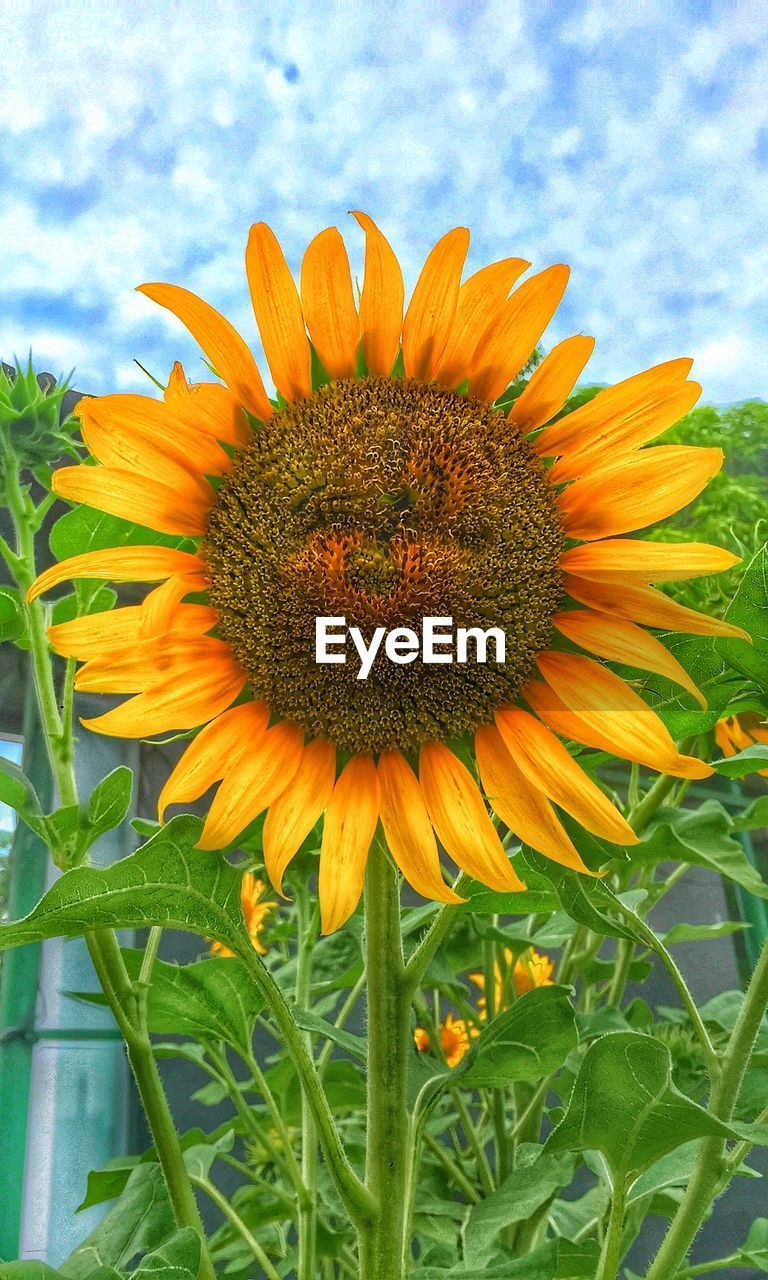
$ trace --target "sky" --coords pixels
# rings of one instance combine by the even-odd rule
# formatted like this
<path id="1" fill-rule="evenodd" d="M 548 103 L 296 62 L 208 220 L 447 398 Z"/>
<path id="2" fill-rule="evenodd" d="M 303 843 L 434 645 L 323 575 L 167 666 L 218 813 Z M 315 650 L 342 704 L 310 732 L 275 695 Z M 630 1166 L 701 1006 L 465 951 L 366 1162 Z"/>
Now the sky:
<path id="1" fill-rule="evenodd" d="M 536 270 L 562 260 L 573 268 L 567 295 L 545 338 L 545 347 L 576 331 L 596 336 L 588 381 L 609 383 L 676 355 L 692 355 L 707 403 L 768 396 L 768 7 L 763 0 L 736 4 L 537 1 L 520 3 L 252 3 L 200 3 L 0 0 L 4 64 L 0 140 L 0 356 L 7 361 L 32 351 L 37 366 L 59 374 L 75 369 L 74 385 L 81 391 L 151 390 L 134 358 L 163 380 L 177 357 L 193 379 L 206 376 L 196 347 L 178 322 L 133 290 L 143 281 L 164 280 L 190 287 L 228 315 L 260 353 L 242 265 L 249 224 L 267 220 L 297 272 L 307 241 L 328 224 L 344 231 L 354 273 L 362 280 L 362 235 L 347 210 L 370 212 L 396 247 L 410 288 L 430 247 L 450 226 L 468 225 L 472 234 L 468 271 L 505 255 L 527 258 Z"/>

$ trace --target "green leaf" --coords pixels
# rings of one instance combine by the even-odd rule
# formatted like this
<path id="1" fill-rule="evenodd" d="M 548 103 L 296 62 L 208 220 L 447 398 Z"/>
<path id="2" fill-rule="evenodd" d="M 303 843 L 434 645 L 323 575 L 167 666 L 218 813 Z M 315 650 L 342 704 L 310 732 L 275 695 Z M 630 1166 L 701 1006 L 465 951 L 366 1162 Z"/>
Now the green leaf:
<path id="1" fill-rule="evenodd" d="M 500 1234 L 506 1227 L 514 1223 L 524 1221 L 569 1183 L 573 1175 L 575 1160 L 573 1155 L 540 1155 L 532 1164 L 521 1164 L 508 1176 L 497 1190 L 471 1208 L 465 1226 L 465 1253 L 475 1265 L 491 1258 Z"/>
<path id="2" fill-rule="evenodd" d="M 188 1227 L 180 1230 L 158 1248 L 147 1254 L 131 1274 L 134 1280 L 196 1280 L 200 1259 L 201 1243 L 196 1231 Z"/>
<path id="3" fill-rule="evenodd" d="M 60 561 L 79 554 L 127 545 L 159 545 L 187 549 L 193 545 L 191 540 L 167 535 L 98 511 L 80 504 L 60 518 L 52 528 L 49 541 L 51 550 L 56 559 Z"/>
<path id="4" fill-rule="evenodd" d="M 75 936 L 102 925 L 116 929 L 160 925 L 217 939 L 249 963 L 255 963 L 252 945 L 245 928 L 240 905 L 241 874 L 218 854 L 194 848 L 201 830 L 201 820 L 183 814 L 173 820 L 136 853 L 106 868 L 83 867 L 68 871 L 59 878 L 25 919 L 0 926 L 0 950 L 55 936 Z"/>
<path id="5" fill-rule="evenodd" d="M 635 937 L 630 928 L 607 913 L 615 908 L 615 897 L 603 881 L 582 876 L 561 866 L 526 848 L 524 852 L 525 862 L 547 878 L 553 886 L 559 903 L 567 914 L 578 923 L 586 925 L 594 932 L 607 936 L 630 938 Z"/>
<path id="6" fill-rule="evenodd" d="M 725 613 L 725 618 L 728 622 L 741 627 L 751 636 L 752 644 L 741 640 L 720 638 L 714 641 L 715 649 L 731 666 L 751 679 L 761 691 L 768 687 L 768 543 L 756 553 L 745 570 L 735 594 Z"/>
<path id="7" fill-rule="evenodd" d="M 674 1149 L 697 1137 L 712 1136 L 734 1137 L 735 1130 L 721 1122 L 679 1092 L 672 1082 L 672 1062 L 668 1047 L 650 1036 L 631 1031 L 610 1034 L 593 1043 L 583 1058 L 566 1113 L 545 1144 L 545 1152 L 597 1150 L 603 1152 L 616 1179 L 632 1178 Z"/>
<path id="8" fill-rule="evenodd" d="M 139 1162 L 139 1157 L 116 1157 L 102 1168 L 88 1172 L 85 1198 L 77 1207 L 77 1212 L 115 1198 L 121 1194 L 133 1170 Z"/>
<path id="9" fill-rule="evenodd" d="M 418 1267 L 412 1273 L 411 1280 L 465 1280 L 561 1280 L 569 1280 L 573 1277 L 594 1277 L 597 1269 L 597 1258 L 595 1248 L 591 1241 L 577 1246 L 566 1240 L 558 1239 L 549 1241 L 523 1258 L 515 1258 L 510 1254 L 505 1261 L 478 1269 L 461 1264 L 446 1269 L 432 1266 Z"/>
<path id="10" fill-rule="evenodd" d="M 154 963 L 147 998 L 147 1011 L 149 1031 L 159 1035 L 176 1034 L 204 1042 L 223 1041 L 230 1045 L 245 1059 L 251 1051 L 254 1024 L 264 1005 L 257 990 L 239 960 L 233 957 L 212 957 L 183 966 L 158 960 Z M 138 980 L 144 952 L 125 948 L 122 952 L 129 975 L 133 981 Z"/>
<path id="11" fill-rule="evenodd" d="M 18 765 L 0 756 L 0 800 L 18 813 L 35 829 L 44 828 L 44 816 L 34 786 Z"/>
<path id="12" fill-rule="evenodd" d="M 754 830 L 768 827 L 768 794 L 755 799 L 743 813 L 734 817 L 733 822 L 734 830 Z"/>
<path id="13" fill-rule="evenodd" d="M 202 1179 L 209 1178 L 211 1168 L 214 1162 L 221 1152 L 228 1153 L 232 1148 L 235 1136 L 234 1129 L 230 1129 L 213 1142 L 199 1143 L 191 1145 L 184 1150 L 184 1161 L 190 1176 Z"/>
<path id="14" fill-rule="evenodd" d="M 453 1073 L 453 1078 L 462 1084 L 480 1087 L 505 1084 L 517 1080 L 540 1081 L 543 1077 L 561 1066 L 578 1041 L 574 1012 L 566 988 L 552 985 L 535 989 L 516 1000 L 510 1009 L 498 1015 L 474 1043 Z"/>
<path id="15" fill-rule="evenodd" d="M 304 1010 L 294 1009 L 294 1018 L 298 1026 L 303 1030 L 319 1034 L 338 1045 L 349 1053 L 363 1062 L 367 1062 L 367 1050 L 366 1043 L 363 1038 L 338 1028 L 311 1010 Z"/>
<path id="16" fill-rule="evenodd" d="M 730 816 L 717 800 L 707 800 L 696 810 L 662 808 L 650 827 L 647 836 L 634 850 L 636 859 L 649 862 L 675 860 L 708 868 L 732 880 L 760 898 L 768 898 L 768 887 L 747 858 L 741 846 L 733 836 L 733 826 Z"/>
<path id="17" fill-rule="evenodd" d="M 0 642 L 9 641 L 16 642 L 25 636 L 26 629 L 24 615 L 21 604 L 19 590 L 3 586 L 0 590 Z"/>
<path id="18" fill-rule="evenodd" d="M 60 1280 L 61 1273 L 41 1261 L 14 1261 L 16 1262 L 4 1263 L 0 1262 L 0 1280 Z"/>
<path id="19" fill-rule="evenodd" d="M 752 1223 L 746 1241 L 738 1252 L 745 1265 L 750 1265 L 763 1272 L 768 1272 L 768 1218 L 758 1218 Z"/>
<path id="20" fill-rule="evenodd" d="M 79 616 L 86 616 L 111 610 L 117 601 L 117 593 L 110 588 L 100 586 L 91 581 L 79 580 L 75 591 L 55 601 L 51 608 L 50 622 L 56 625 L 70 621 Z"/>
<path id="21" fill-rule="evenodd" d="M 133 773 L 127 766 L 119 766 L 97 784 L 89 799 L 83 808 L 82 827 L 87 836 L 88 846 L 108 831 L 118 826 L 125 818 L 131 801 Z"/>
<path id="22" fill-rule="evenodd" d="M 768 745 L 761 744 L 748 747 L 735 755 L 712 762 L 712 768 L 719 774 L 731 778 L 739 778 L 768 768 Z"/>
<path id="23" fill-rule="evenodd" d="M 70 1280 L 91 1280 L 94 1270 L 100 1266 L 120 1268 L 126 1266 L 137 1254 L 160 1246 L 174 1234 L 175 1227 L 161 1169 L 157 1163 L 139 1164 L 131 1174 L 121 1197 L 86 1239 L 67 1259 L 60 1267 L 61 1275 Z"/>
<path id="24" fill-rule="evenodd" d="M 682 923 L 674 925 L 666 934 L 660 936 L 665 945 L 668 946 L 683 942 L 700 941 L 709 941 L 721 937 L 730 935 L 749 928 L 749 924 L 743 922 L 725 921 L 715 925 L 694 925 Z"/>

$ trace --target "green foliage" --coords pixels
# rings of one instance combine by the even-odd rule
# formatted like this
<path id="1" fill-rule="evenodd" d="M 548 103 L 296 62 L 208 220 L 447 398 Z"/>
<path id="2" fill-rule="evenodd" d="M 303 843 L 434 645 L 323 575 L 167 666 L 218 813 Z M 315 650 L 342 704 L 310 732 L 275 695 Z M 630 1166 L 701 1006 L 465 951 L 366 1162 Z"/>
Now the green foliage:
<path id="1" fill-rule="evenodd" d="M 573 1011 L 566 989 L 554 986 L 546 986 L 530 992 L 514 1002 L 509 1010 L 501 1013 L 480 1036 L 457 1070 L 456 1075 L 461 1084 L 479 1087 L 508 1084 L 514 1081 L 538 1081 L 561 1066 L 578 1041 Z"/>
<path id="2" fill-rule="evenodd" d="M 56 461 L 64 452 L 78 457 L 73 442 L 77 422 L 71 417 L 61 422 L 62 402 L 69 388 L 68 382 L 58 383 L 48 375 L 39 376 L 34 372 L 31 357 L 25 370 L 19 363 L 11 376 L 0 365 L 0 438 L 4 446 L 0 450 L 0 493 L 11 468 L 35 473 Z"/>

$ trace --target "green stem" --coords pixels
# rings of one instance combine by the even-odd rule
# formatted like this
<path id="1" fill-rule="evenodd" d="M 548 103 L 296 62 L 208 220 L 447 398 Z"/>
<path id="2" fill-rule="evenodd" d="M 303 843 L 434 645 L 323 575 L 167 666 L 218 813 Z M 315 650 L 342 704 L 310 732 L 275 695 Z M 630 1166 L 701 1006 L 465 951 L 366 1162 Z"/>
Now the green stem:
<path id="1" fill-rule="evenodd" d="M 738 1253 L 733 1253 L 725 1257 L 708 1261 L 686 1268 L 678 1273 L 678 1280 L 691 1280 L 695 1277 L 723 1270 L 727 1270 L 734 1266 L 738 1266 L 742 1259 Z"/>
<path id="2" fill-rule="evenodd" d="M 217 1207 L 238 1233 L 250 1249 L 254 1257 L 259 1264 L 268 1280 L 281 1280 L 280 1274 L 275 1268 L 263 1248 L 250 1231 L 247 1226 L 215 1185 L 206 1178 L 193 1175 L 192 1180 L 196 1186 L 202 1190 Z"/>
<path id="3" fill-rule="evenodd" d="M 302 1091 L 301 1104 L 301 1180 L 306 1192 L 300 1204 L 297 1280 L 314 1280 L 316 1264 L 317 1222 L 316 1188 L 317 1184 L 317 1133 L 311 1108 L 306 1094 Z M 299 941 L 298 945 L 295 996 L 297 1008 L 304 1009 L 309 1007 L 311 986 L 311 957 L 317 934 L 317 913 L 308 911 L 304 886 L 297 893 Z M 308 1055 L 312 1055 L 312 1036 L 304 1032 L 304 1041 Z"/>
<path id="4" fill-rule="evenodd" d="M 596 1280 L 616 1280 L 621 1259 L 621 1246 L 623 1225 L 628 1185 L 625 1179 L 620 1179 L 614 1184 L 608 1228 L 605 1239 Z"/>
<path id="5" fill-rule="evenodd" d="M 425 1145 L 431 1150 L 458 1188 L 463 1191 L 470 1203 L 475 1204 L 480 1202 L 481 1197 L 476 1189 L 453 1159 L 444 1144 L 429 1133 L 425 1133 L 424 1138 Z"/>
<path id="6" fill-rule="evenodd" d="M 367 862 L 365 885 L 365 926 L 368 1036 L 366 1185 L 375 1207 L 374 1219 L 359 1230 L 361 1280 L 404 1280 L 410 1243 L 405 1238 L 406 1216 L 408 1114 L 406 1108 L 406 1088 L 409 994 L 406 988 L 401 932 L 398 877 L 383 847 L 375 841 Z"/>
<path id="7" fill-rule="evenodd" d="M 489 1163 L 471 1116 L 459 1089 L 451 1089 L 451 1094 L 461 1121 L 467 1142 L 475 1157 L 479 1177 L 486 1195 L 490 1195 L 494 1189 L 493 1179 Z"/>
<path id="8" fill-rule="evenodd" d="M 712 1203 L 724 1184 L 723 1176 L 730 1169 L 725 1149 L 725 1139 L 712 1137 L 701 1141 L 695 1167 L 684 1196 L 658 1253 L 647 1274 L 647 1280 L 668 1280 L 677 1273 Z M 708 1112 L 725 1123 L 731 1120 L 735 1105 L 768 1002 L 768 941 L 764 946 L 750 982 L 738 1017 L 721 1060 L 721 1071 L 713 1084 Z"/>

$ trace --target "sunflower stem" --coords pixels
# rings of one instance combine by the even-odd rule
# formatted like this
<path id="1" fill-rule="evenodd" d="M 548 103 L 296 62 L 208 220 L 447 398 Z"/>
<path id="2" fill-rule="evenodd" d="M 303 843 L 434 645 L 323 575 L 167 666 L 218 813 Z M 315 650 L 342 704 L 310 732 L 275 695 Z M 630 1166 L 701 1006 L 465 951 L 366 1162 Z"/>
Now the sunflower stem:
<path id="1" fill-rule="evenodd" d="M 367 861 L 365 888 L 365 928 L 368 1024 L 366 1185 L 375 1205 L 374 1217 L 359 1233 L 361 1280 L 403 1280 L 407 1272 L 410 1242 L 406 1240 L 408 1117 L 406 1106 L 406 1083 L 410 994 L 406 985 L 401 932 L 398 877 L 383 847 L 375 841 Z"/>
<path id="2" fill-rule="evenodd" d="M 316 1206 L 317 1160 L 317 1132 L 307 1095 L 302 1091 L 301 1106 L 301 1175 L 303 1185 L 307 1193 L 301 1200 L 299 1215 L 299 1237 L 298 1280 L 314 1280 L 316 1264 L 317 1215 Z M 317 912 L 309 909 L 304 885 L 297 892 L 298 922 L 299 934 L 295 991 L 296 1005 L 302 1009 L 310 1008 L 311 958 L 317 935 Z M 308 1054 L 312 1054 L 312 1036 L 304 1032 L 304 1040 Z"/>

